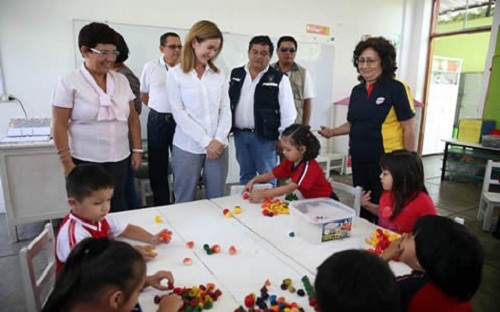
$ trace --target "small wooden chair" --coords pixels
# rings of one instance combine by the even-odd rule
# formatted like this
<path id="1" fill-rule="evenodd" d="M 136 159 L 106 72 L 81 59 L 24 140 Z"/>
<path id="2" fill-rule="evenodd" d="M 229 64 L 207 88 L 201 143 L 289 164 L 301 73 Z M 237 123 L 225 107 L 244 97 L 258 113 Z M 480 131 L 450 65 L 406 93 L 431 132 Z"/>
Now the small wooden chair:
<path id="1" fill-rule="evenodd" d="M 55 242 L 53 229 L 51 224 L 47 223 L 41 233 L 27 246 L 22 248 L 19 253 L 21 268 L 21 272 L 25 294 L 27 307 L 28 311 L 40 311 L 45 303 L 53 288 L 55 283 L 56 274 L 55 253 Z M 47 264 L 43 267 L 42 273 L 38 276 L 37 275 L 40 270 L 41 263 Z"/>
<path id="2" fill-rule="evenodd" d="M 477 217 L 479 221 L 483 220 L 483 231 L 489 231 L 491 228 L 494 210 L 495 207 L 500 207 L 500 162 L 495 162 L 492 160 L 488 160 L 486 168 L 485 173 L 482 191 Z M 496 192 L 491 189 L 492 187 L 497 189 Z"/>
<path id="3" fill-rule="evenodd" d="M 356 216 L 360 216 L 361 203 L 361 199 L 362 187 L 359 186 L 355 187 L 342 183 L 331 180 L 330 180 L 334 191 L 338 195 L 337 191 L 339 191 L 347 193 L 353 196 L 354 199 L 352 208 L 355 210 Z"/>

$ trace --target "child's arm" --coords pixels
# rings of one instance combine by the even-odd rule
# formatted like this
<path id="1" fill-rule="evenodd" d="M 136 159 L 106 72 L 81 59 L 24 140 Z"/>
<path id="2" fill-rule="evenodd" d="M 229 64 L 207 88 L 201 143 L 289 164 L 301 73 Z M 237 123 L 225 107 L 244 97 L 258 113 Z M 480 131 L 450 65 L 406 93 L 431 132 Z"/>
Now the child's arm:
<path id="1" fill-rule="evenodd" d="M 270 170 L 269 172 L 262 174 L 253 178 L 245 185 L 244 190 L 244 191 L 248 192 L 252 192 L 253 188 L 253 186 L 255 183 L 259 183 L 266 182 L 270 180 L 275 178 L 275 177 Z"/>
<path id="2" fill-rule="evenodd" d="M 169 243 L 170 241 L 171 232 L 165 229 L 154 235 L 147 231 L 141 227 L 135 225 L 129 224 L 120 236 L 131 239 L 143 242 L 154 245 L 157 245 L 161 243 Z"/>
<path id="3" fill-rule="evenodd" d="M 262 201 L 263 199 L 268 198 L 276 197 L 291 193 L 296 190 L 298 189 L 298 185 L 293 182 L 288 183 L 288 184 L 274 188 L 270 189 L 257 190 L 253 190 L 250 194 L 249 198 L 250 202 L 256 203 Z"/>

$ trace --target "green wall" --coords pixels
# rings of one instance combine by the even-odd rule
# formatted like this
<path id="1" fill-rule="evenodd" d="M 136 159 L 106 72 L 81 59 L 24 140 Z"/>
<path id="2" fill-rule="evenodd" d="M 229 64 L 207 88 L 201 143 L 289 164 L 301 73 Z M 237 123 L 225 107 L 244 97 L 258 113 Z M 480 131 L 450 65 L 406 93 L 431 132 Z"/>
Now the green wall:
<path id="1" fill-rule="evenodd" d="M 489 45 L 490 32 L 482 32 L 484 33 L 479 33 L 438 38 L 433 41 L 433 55 L 448 57 L 463 59 L 462 68 L 462 72 L 483 72 Z M 437 32 L 439 33 L 459 30 L 463 29 L 463 22 L 456 22 L 454 23 L 441 24 L 437 26 Z M 471 20 L 467 22 L 467 28 L 471 28 L 488 25 L 492 25 L 493 17 L 488 17 L 486 18 L 480 18 Z"/>
<path id="2" fill-rule="evenodd" d="M 463 59 L 462 68 L 461 72 L 483 72 L 489 45 L 490 32 L 482 32 L 484 33 L 467 34 L 433 39 L 433 55 Z"/>

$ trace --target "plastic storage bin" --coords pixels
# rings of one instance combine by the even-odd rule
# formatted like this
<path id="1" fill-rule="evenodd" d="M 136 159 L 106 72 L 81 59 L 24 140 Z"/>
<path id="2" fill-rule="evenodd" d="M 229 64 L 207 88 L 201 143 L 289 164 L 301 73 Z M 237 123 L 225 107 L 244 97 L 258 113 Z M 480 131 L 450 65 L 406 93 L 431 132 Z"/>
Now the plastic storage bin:
<path id="1" fill-rule="evenodd" d="M 298 236 L 313 243 L 320 243 L 349 237 L 352 226 L 352 222 L 356 212 L 351 208 L 339 202 L 329 198 L 317 198 L 315 199 L 309 199 L 294 201 L 290 203 L 291 219 L 291 228 L 296 232 Z"/>

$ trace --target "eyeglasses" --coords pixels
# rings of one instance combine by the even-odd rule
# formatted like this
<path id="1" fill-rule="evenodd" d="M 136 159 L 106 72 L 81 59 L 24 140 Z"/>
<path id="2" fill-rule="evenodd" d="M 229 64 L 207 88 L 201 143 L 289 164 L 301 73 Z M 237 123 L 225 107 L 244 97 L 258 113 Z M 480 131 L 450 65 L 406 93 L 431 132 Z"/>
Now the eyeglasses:
<path id="1" fill-rule="evenodd" d="M 183 46 L 182 45 L 178 45 L 172 44 L 170 45 L 163 45 L 167 47 L 168 47 L 168 48 L 173 50 L 176 49 L 182 49 Z"/>
<path id="2" fill-rule="evenodd" d="M 280 48 L 280 51 L 283 52 L 288 52 L 295 53 L 297 50 L 293 48 Z"/>
<path id="3" fill-rule="evenodd" d="M 356 64 L 358 65 L 365 64 L 369 66 L 371 66 L 375 63 L 381 60 L 379 59 L 363 58 L 359 58 L 356 60 Z"/>
<path id="4" fill-rule="evenodd" d="M 120 52 L 115 50 L 114 51 L 104 50 L 99 50 L 92 48 L 90 48 L 91 51 L 105 58 L 109 57 L 116 58 L 120 55 Z"/>

